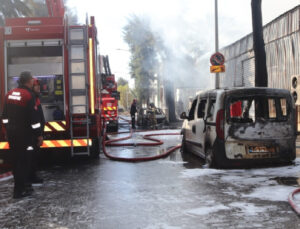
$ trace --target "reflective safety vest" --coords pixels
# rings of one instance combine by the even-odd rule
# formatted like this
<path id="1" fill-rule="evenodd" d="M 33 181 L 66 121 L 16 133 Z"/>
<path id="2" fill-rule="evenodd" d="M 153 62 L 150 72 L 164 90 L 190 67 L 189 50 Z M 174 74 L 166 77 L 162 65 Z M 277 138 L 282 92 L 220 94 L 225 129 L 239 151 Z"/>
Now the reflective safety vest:
<path id="1" fill-rule="evenodd" d="M 36 104 L 35 97 L 30 89 L 26 87 L 18 87 L 8 92 L 5 97 L 5 101 L 2 115 L 1 119 L 3 124 L 4 124 L 9 135 L 21 135 L 27 138 L 31 138 L 35 136 L 42 136 L 42 130 L 41 123 L 38 111 Z"/>

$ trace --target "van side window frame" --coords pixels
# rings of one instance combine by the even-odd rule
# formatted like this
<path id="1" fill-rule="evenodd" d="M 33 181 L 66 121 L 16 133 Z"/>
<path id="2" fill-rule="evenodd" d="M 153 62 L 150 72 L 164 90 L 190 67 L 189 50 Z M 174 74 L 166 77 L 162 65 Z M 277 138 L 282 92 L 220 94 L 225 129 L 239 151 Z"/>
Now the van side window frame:
<path id="1" fill-rule="evenodd" d="M 214 119 L 214 114 L 216 107 L 216 97 L 210 97 L 209 99 L 207 113 L 206 115 L 207 121 L 213 121 Z M 212 110 L 213 107 L 213 112 L 211 112 Z M 210 113 L 210 117 L 209 115 Z"/>
<path id="2" fill-rule="evenodd" d="M 206 115 L 206 111 L 205 113 L 207 104 L 207 98 L 200 98 L 197 110 L 197 118 L 204 118 Z M 201 114 L 200 112 L 201 110 Z"/>
<path id="3" fill-rule="evenodd" d="M 193 101 L 191 108 L 189 112 L 188 118 L 189 122 L 190 120 L 194 120 L 195 118 L 195 112 L 198 99 L 198 97 L 196 97 Z"/>

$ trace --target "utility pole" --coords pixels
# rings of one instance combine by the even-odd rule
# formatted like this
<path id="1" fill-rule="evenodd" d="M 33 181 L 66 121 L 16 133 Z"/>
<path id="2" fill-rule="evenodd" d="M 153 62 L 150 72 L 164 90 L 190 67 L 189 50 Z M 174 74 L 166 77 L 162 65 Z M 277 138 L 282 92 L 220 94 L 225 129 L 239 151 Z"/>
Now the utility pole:
<path id="1" fill-rule="evenodd" d="M 268 87 L 268 76 L 266 64 L 266 57 L 264 40 L 263 35 L 262 15 L 261 4 L 261 0 L 251 0 L 252 16 L 253 38 L 253 46 L 255 58 L 255 86 L 260 87 Z"/>
<path id="2" fill-rule="evenodd" d="M 219 45 L 218 28 L 218 0 L 215 0 L 215 51 L 216 53 L 219 52 Z M 215 84 L 215 88 L 218 89 L 219 89 L 220 85 L 220 82 L 219 73 L 216 73 Z"/>

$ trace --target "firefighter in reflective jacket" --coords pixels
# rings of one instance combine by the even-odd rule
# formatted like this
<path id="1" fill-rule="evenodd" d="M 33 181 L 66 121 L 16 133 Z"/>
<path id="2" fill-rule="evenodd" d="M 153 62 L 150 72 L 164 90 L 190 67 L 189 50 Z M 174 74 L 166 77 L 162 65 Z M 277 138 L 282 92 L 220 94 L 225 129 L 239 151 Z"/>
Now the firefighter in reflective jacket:
<path id="1" fill-rule="evenodd" d="M 10 91 L 6 94 L 2 117 L 2 121 L 6 128 L 7 136 L 11 152 L 13 157 L 14 193 L 13 198 L 19 198 L 27 196 L 31 194 L 33 190 L 31 185 L 29 182 L 29 173 L 32 154 L 35 144 L 41 146 L 43 141 L 41 125 L 37 110 L 35 107 L 35 97 L 32 91 L 34 79 L 32 77 L 30 72 L 22 72 L 18 81 L 19 87 Z"/>

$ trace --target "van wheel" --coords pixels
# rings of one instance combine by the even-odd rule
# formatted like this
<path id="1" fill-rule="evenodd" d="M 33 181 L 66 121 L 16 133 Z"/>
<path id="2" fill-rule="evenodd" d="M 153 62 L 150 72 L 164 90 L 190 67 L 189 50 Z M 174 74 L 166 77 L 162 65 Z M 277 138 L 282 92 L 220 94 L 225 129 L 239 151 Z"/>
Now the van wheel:
<path id="1" fill-rule="evenodd" d="M 208 168 L 214 168 L 216 167 L 215 156 L 215 155 L 211 147 L 208 147 L 206 150 L 206 155 L 205 160 L 206 164 L 210 167 Z"/>
<path id="2" fill-rule="evenodd" d="M 183 134 L 181 147 L 180 151 L 183 153 L 187 153 L 188 152 L 185 141 L 185 134 Z"/>

